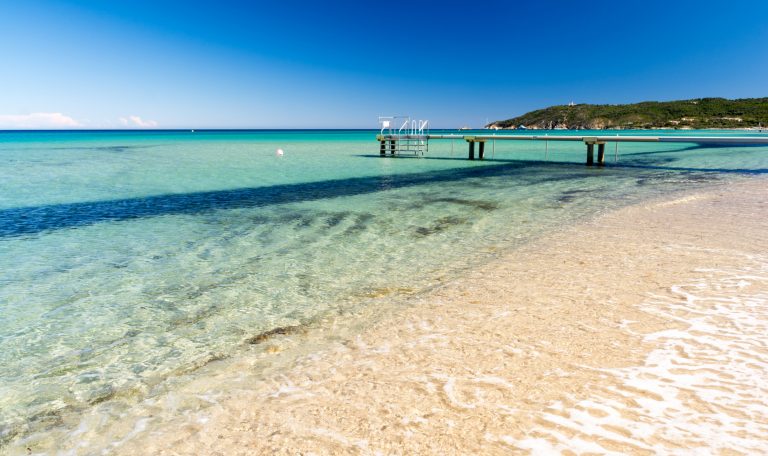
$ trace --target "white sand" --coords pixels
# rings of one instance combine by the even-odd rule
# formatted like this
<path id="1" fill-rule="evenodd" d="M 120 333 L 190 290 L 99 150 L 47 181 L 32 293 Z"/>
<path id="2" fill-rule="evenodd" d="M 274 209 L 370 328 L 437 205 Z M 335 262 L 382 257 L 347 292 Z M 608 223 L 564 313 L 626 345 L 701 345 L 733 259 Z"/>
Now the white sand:
<path id="1" fill-rule="evenodd" d="M 537 241 L 469 276 L 416 298 L 415 304 L 329 346 L 322 352 L 302 357 L 290 368 L 262 378 L 247 358 L 230 364 L 212 379 L 203 400 L 217 404 L 186 413 L 176 422 L 155 425 L 112 450 L 125 454 L 618 454 L 768 454 L 768 250 L 768 181 L 756 180 L 673 199 L 627 208 Z M 275 352 L 292 341 L 304 344 L 326 335 L 309 332 L 271 341 Z"/>

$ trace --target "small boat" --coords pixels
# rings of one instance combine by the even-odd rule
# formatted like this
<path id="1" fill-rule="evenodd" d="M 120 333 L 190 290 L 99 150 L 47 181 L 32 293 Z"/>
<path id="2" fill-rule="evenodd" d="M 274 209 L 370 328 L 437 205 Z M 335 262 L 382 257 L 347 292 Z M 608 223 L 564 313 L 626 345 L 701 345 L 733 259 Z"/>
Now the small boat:
<path id="1" fill-rule="evenodd" d="M 762 123 L 759 123 L 757 127 L 751 127 L 746 129 L 747 131 L 759 133 L 768 133 L 768 127 L 764 127 L 763 128 Z"/>

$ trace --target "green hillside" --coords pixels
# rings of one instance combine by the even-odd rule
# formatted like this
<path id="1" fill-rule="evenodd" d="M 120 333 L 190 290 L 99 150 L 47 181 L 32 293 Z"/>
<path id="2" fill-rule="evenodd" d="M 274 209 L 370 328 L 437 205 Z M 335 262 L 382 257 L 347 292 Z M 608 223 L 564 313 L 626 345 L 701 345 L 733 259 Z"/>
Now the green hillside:
<path id="1" fill-rule="evenodd" d="M 654 128 L 690 128 L 694 129 L 717 128 L 744 128 L 755 127 L 759 125 L 768 126 L 768 98 L 756 98 L 729 100 L 722 98 L 703 98 L 698 99 L 663 102 L 644 102 L 632 104 L 610 105 L 594 105 L 590 104 L 560 105 L 529 112 L 521 116 L 488 124 L 487 128 L 517 128 L 521 125 L 533 129 L 565 128 L 570 129 L 631 129 Z"/>

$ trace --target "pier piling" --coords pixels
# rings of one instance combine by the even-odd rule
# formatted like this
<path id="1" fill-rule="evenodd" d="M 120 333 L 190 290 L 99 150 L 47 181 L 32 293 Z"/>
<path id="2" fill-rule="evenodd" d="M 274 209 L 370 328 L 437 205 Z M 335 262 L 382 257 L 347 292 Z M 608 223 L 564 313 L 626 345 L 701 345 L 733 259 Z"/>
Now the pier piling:
<path id="1" fill-rule="evenodd" d="M 598 150 L 597 161 L 599 166 L 605 166 L 605 142 L 598 142 Z"/>
<path id="2" fill-rule="evenodd" d="M 482 160 L 484 159 L 484 151 L 485 141 L 479 141 L 479 159 Z"/>
<path id="3" fill-rule="evenodd" d="M 594 143 L 590 142 L 587 142 L 587 146 L 586 165 L 591 167 L 594 163 Z"/>
<path id="4" fill-rule="evenodd" d="M 475 158 L 475 143 L 473 139 L 472 140 L 468 140 L 469 146 L 469 152 L 468 159 L 470 160 L 474 160 Z"/>

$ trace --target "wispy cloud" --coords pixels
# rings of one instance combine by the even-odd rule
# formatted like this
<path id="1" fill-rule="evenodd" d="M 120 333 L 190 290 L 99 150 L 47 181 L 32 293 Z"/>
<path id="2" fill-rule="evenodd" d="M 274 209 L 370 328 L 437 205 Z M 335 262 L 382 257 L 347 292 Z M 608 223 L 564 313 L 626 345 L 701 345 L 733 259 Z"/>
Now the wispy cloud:
<path id="1" fill-rule="evenodd" d="M 131 116 L 123 117 L 119 119 L 122 125 L 129 127 L 135 127 L 150 128 L 157 127 L 158 123 L 153 120 L 145 120 L 138 116 L 132 115 Z"/>
<path id="2" fill-rule="evenodd" d="M 0 128 L 13 129 L 21 129 L 52 128 L 56 129 L 61 128 L 81 127 L 83 125 L 72 118 L 61 113 L 30 113 L 32 114 L 14 115 L 4 115 L 0 114 Z"/>

